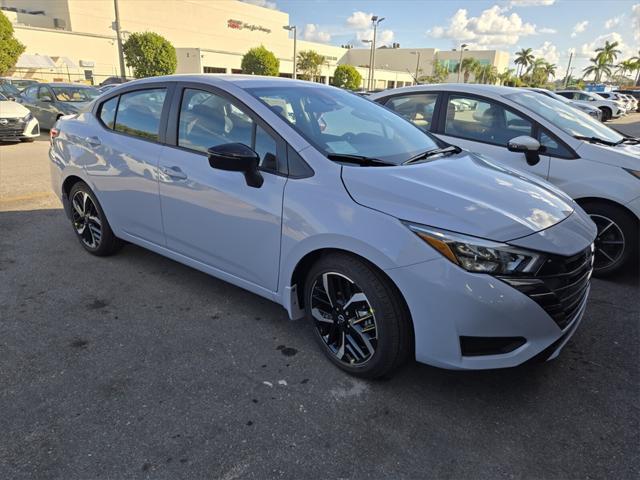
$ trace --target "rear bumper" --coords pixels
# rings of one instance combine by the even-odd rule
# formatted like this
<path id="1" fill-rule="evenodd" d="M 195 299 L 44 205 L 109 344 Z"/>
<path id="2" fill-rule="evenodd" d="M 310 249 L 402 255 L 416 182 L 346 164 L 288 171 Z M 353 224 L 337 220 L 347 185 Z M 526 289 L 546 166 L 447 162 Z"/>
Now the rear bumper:
<path id="1" fill-rule="evenodd" d="M 410 310 L 414 327 L 416 361 L 447 369 L 492 369 L 513 367 L 534 359 L 548 359 L 556 356 L 576 330 L 584 314 L 589 290 L 571 319 L 562 330 L 546 311 L 529 297 L 498 279 L 488 275 L 468 273 L 444 258 L 386 271 L 402 292 Z M 507 337 L 521 340 L 512 350 L 505 353 L 476 355 L 463 354 L 462 337 L 495 339 Z"/>

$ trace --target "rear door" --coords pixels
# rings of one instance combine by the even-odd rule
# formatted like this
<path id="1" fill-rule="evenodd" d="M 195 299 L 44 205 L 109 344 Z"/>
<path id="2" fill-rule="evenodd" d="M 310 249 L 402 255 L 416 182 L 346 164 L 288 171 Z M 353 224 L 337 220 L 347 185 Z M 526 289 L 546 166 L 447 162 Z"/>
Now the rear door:
<path id="1" fill-rule="evenodd" d="M 208 85 L 188 84 L 175 93 L 167 134 L 167 151 L 160 160 L 160 196 L 167 247 L 180 254 L 223 272 L 271 291 L 277 291 L 279 266 L 283 194 L 286 181 L 286 144 L 274 131 L 248 108 L 224 91 Z M 264 182 L 259 188 L 249 187 L 242 173 L 214 169 L 209 165 L 207 149 L 213 146 L 234 142 L 242 143 L 254 149 L 261 157 L 260 168 Z"/>
<path id="2" fill-rule="evenodd" d="M 98 105 L 96 110 L 97 118 L 94 125 L 87 125 L 83 138 L 79 138 L 90 155 L 91 161 L 85 162 L 85 168 L 95 185 L 101 203 L 110 221 L 117 230 L 133 237 L 158 245 L 165 245 L 159 201 L 158 182 L 158 162 L 164 151 L 163 140 L 168 107 L 173 85 L 164 83 L 139 87 L 110 98 Z"/>
<path id="3" fill-rule="evenodd" d="M 508 167 L 527 171 L 546 179 L 548 177 L 550 158 L 546 155 L 540 155 L 540 160 L 537 164 L 532 166 L 527 163 L 523 153 L 511 152 L 507 149 L 507 143 L 512 139 L 519 136 L 525 136 L 538 137 L 537 124 L 521 113 L 496 100 L 481 96 L 462 93 L 446 93 L 439 108 L 438 113 L 437 125 L 432 130 L 437 136 L 447 142 L 473 152 L 483 154 L 493 160 L 503 164 Z"/>

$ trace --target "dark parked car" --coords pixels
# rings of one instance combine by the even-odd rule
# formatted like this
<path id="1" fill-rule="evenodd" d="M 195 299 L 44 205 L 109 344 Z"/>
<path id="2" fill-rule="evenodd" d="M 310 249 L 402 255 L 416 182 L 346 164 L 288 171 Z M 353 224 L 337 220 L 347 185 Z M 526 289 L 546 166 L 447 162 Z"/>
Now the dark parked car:
<path id="1" fill-rule="evenodd" d="M 63 83 L 41 83 L 29 87 L 22 92 L 22 96 L 21 103 L 27 107 L 39 121 L 41 128 L 46 129 L 52 128 L 59 117 L 79 112 L 95 98 L 101 94 L 96 88 L 84 85 Z"/>
<path id="2" fill-rule="evenodd" d="M 11 77 L 1 77 L 0 81 L 8 83 L 13 85 L 18 89 L 16 90 L 22 91 L 29 86 L 35 84 L 40 83 L 36 80 L 30 79 L 23 79 Z"/>
<path id="3" fill-rule="evenodd" d="M 19 100 L 21 97 L 21 93 L 19 89 L 14 85 L 10 82 L 4 79 L 0 79 L 0 94 L 4 95 L 8 100 Z"/>

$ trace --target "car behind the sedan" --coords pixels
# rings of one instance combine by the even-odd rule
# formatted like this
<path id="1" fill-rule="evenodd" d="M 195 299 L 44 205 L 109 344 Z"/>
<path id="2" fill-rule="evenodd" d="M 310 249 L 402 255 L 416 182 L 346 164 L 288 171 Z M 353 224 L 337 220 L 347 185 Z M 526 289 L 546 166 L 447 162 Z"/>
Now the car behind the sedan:
<path id="1" fill-rule="evenodd" d="M 594 224 L 574 201 L 547 183 L 469 153 L 427 134 L 379 105 L 342 90 L 309 82 L 248 76 L 165 76 L 132 82 L 102 96 L 89 112 L 59 119 L 53 132 L 50 153 L 53 189 L 62 200 L 78 240 L 87 252 L 100 256 L 112 254 L 127 240 L 281 304 L 292 319 L 305 318 L 323 352 L 333 364 L 352 374 L 367 377 L 387 375 L 409 358 L 449 369 L 479 369 L 512 367 L 533 359 L 553 359 L 577 329 L 586 307 L 593 261 Z"/>
<path id="2" fill-rule="evenodd" d="M 0 141 L 32 141 L 40 135 L 38 122 L 27 108 L 14 101 L 9 100 L 2 94 L 0 94 Z"/>

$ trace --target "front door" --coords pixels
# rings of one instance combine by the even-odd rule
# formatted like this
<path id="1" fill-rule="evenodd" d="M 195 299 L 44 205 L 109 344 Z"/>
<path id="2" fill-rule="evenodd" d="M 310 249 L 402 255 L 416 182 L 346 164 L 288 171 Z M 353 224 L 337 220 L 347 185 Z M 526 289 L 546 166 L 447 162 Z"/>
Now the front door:
<path id="1" fill-rule="evenodd" d="M 279 262 L 283 195 L 286 177 L 279 174 L 279 159 L 283 160 L 283 143 L 270 130 L 222 92 L 186 87 L 176 99 L 173 110 L 179 112 L 168 127 L 176 129 L 175 148 L 168 147 L 160 160 L 160 198 L 167 245 L 171 250 L 238 278 L 272 291 L 277 289 Z M 242 173 L 214 169 L 210 166 L 206 152 L 212 146 L 234 142 L 242 143 L 253 148 L 260 156 L 264 184 L 258 188 L 248 186 Z"/>
<path id="2" fill-rule="evenodd" d="M 485 97 L 469 96 L 455 93 L 449 95 L 446 101 L 446 118 L 440 123 L 437 136 L 448 142 L 470 151 L 482 154 L 510 168 L 526 171 L 547 179 L 549 171 L 549 156 L 540 154 L 540 161 L 535 165 L 528 164 L 523 153 L 510 152 L 507 148 L 508 141 L 519 136 L 534 136 L 534 127 L 532 122 L 510 109 L 499 103 Z"/>

